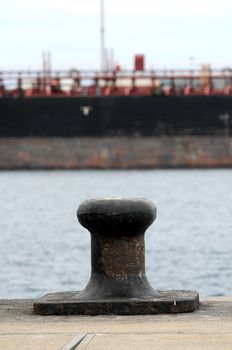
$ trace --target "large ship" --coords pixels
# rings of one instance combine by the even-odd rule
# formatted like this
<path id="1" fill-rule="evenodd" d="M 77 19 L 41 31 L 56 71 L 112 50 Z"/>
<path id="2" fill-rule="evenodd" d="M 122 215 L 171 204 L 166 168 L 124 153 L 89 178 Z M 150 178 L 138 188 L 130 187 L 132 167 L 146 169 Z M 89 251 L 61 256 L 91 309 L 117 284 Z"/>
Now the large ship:
<path id="1" fill-rule="evenodd" d="M 38 71 L 0 71 L 0 169 L 83 168 L 164 168 L 191 167 L 232 167 L 232 70 L 228 68 L 216 70 L 205 64 L 200 69 L 158 70 L 146 70 L 144 55 L 135 55 L 133 70 L 127 71 L 107 60 L 105 47 L 104 0 L 100 0 L 101 17 L 100 34 L 101 68 L 97 71 L 82 71 L 75 69 L 64 71 L 51 70 L 51 55 L 44 53 L 42 69 Z"/>
<path id="2" fill-rule="evenodd" d="M 42 71 L 1 72 L 0 87 L 0 168 L 126 168 L 185 167 L 232 167 L 232 73 L 230 69 L 212 70 L 207 64 L 199 70 L 146 70 L 144 66 L 144 55 L 136 55 L 133 71 L 122 71 L 118 65 L 113 70 L 98 71 L 79 71 L 74 69 L 67 71 L 50 71 L 48 61 Z"/>

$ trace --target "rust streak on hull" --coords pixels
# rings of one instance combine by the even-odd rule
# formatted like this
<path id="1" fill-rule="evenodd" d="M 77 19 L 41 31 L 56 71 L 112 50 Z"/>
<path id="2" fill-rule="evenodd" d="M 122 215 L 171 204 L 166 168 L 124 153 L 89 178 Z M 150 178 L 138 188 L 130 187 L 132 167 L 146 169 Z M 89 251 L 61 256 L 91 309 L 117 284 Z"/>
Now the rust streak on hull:
<path id="1" fill-rule="evenodd" d="M 19 138 L 0 138 L 0 169 L 95 169 L 119 169 L 142 168 L 190 168 L 201 167 L 205 168 L 226 167 L 232 167 L 232 136 L 175 136 L 133 137 L 124 136 L 122 137 L 82 137 L 65 138 L 57 137 L 51 138 L 47 137 Z"/>

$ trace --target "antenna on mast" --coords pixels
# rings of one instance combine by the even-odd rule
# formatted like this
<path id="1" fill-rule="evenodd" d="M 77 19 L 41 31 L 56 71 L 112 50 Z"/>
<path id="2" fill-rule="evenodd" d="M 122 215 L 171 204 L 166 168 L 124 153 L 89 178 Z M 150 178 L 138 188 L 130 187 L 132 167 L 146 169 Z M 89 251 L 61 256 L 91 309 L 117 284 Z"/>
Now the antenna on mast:
<path id="1" fill-rule="evenodd" d="M 101 25 L 100 29 L 101 41 L 101 69 L 102 71 L 105 70 L 105 56 L 106 58 L 105 51 L 105 34 L 104 17 L 104 0 L 100 0 L 100 11 Z"/>

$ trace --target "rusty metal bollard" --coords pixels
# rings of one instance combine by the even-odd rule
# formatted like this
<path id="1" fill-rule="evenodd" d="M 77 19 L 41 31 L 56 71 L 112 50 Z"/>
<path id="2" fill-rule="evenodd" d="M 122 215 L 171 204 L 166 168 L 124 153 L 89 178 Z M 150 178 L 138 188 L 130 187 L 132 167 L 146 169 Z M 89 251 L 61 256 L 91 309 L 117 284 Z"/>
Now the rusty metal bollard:
<path id="1" fill-rule="evenodd" d="M 92 269 L 90 279 L 85 289 L 80 292 L 52 293 L 46 295 L 34 303 L 34 312 L 38 314 L 49 315 L 79 314 L 84 315 L 115 314 L 123 315 L 169 313 L 190 312 L 196 310 L 199 306 L 199 296 L 197 292 L 191 291 L 158 291 L 153 289 L 146 278 L 145 269 L 145 260 L 144 233 L 156 218 L 156 208 L 152 202 L 146 199 L 105 198 L 88 200 L 79 206 L 77 213 L 78 220 L 91 234 L 91 261 Z"/>

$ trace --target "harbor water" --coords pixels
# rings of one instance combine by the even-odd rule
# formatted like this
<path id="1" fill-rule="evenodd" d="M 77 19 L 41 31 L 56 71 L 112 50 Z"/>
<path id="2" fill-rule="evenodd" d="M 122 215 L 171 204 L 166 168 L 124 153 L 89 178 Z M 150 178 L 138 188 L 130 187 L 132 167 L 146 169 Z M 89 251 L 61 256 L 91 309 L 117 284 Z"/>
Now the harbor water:
<path id="1" fill-rule="evenodd" d="M 90 272 L 90 235 L 76 220 L 76 209 L 83 200 L 93 197 L 146 197 L 154 201 L 158 210 L 157 220 L 146 232 L 146 267 L 148 279 L 155 289 L 186 289 L 197 290 L 203 295 L 232 295 L 232 264 L 231 260 L 232 244 L 232 171 L 228 169 L 219 170 L 166 170 L 112 171 L 30 171 L 0 172 L 0 298 L 32 298 L 41 296 L 47 292 L 80 290 L 86 285 Z"/>

